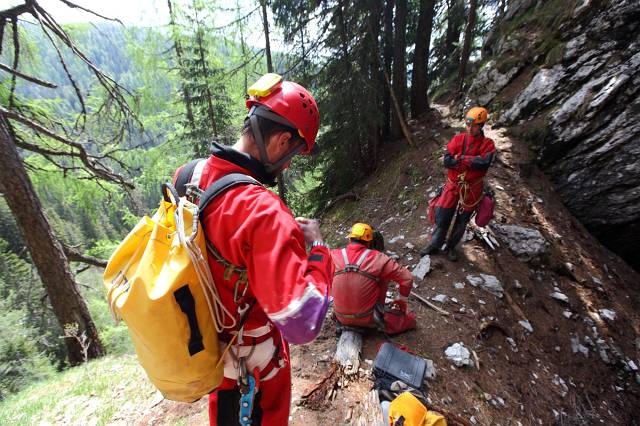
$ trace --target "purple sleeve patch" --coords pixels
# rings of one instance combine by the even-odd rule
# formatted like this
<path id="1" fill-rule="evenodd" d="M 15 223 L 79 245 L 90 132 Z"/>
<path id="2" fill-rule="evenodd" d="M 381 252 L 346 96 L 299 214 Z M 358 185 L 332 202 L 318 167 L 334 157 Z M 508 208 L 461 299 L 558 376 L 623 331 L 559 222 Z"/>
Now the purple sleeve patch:
<path id="1" fill-rule="evenodd" d="M 278 328 L 286 341 L 292 344 L 305 344 L 310 342 L 319 334 L 328 309 L 328 297 L 317 293 L 308 297 L 304 297 L 301 301 L 301 306 L 285 316 L 278 315 L 278 319 L 270 316 L 274 323 Z"/>

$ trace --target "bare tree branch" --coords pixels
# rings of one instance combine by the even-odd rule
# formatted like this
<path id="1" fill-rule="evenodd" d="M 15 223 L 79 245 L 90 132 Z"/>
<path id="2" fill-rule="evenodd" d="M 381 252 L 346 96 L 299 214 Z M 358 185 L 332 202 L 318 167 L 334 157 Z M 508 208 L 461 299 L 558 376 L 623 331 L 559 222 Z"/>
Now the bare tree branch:
<path id="1" fill-rule="evenodd" d="M 83 127 L 86 122 L 85 116 L 86 117 L 87 112 L 83 97 L 80 91 L 79 87 L 73 78 L 69 70 L 61 52 L 57 44 L 53 38 L 50 34 L 46 29 L 41 20 L 38 14 L 34 12 L 33 14 L 40 23 L 42 29 L 45 34 L 52 44 L 57 53 L 59 59 L 67 77 L 71 84 L 76 94 L 76 98 L 77 98 L 81 106 L 81 113 L 77 121 L 78 123 L 82 116 L 83 121 Z"/>
<path id="2" fill-rule="evenodd" d="M 68 246 L 61 241 L 65 255 L 71 261 L 81 262 L 90 265 L 105 268 L 107 264 L 107 261 L 83 254 L 74 248 Z"/>
<path id="3" fill-rule="evenodd" d="M 123 26 L 125 25 L 119 20 L 120 19 L 106 17 L 97 13 L 94 11 L 83 7 L 67 0 L 59 0 L 71 8 L 76 8 L 88 13 L 106 20 L 116 22 Z"/>
<path id="4" fill-rule="evenodd" d="M 43 155 L 64 155 L 78 158 L 86 167 L 91 173 L 105 180 L 120 184 L 121 185 L 133 189 L 134 185 L 126 180 L 118 174 L 112 171 L 95 157 L 88 153 L 83 145 L 65 138 L 47 129 L 41 125 L 13 111 L 10 111 L 0 106 L 0 112 L 8 118 L 19 122 L 37 132 L 56 140 L 77 150 L 77 152 L 69 153 L 62 152 L 58 154 L 54 151 L 43 149 L 32 144 L 28 144 L 23 141 L 21 142 L 28 150 L 32 150 Z"/>
<path id="5" fill-rule="evenodd" d="M 55 84 L 20 72 L 4 64 L 0 63 L 0 69 L 4 71 L 12 74 L 25 80 L 44 87 L 51 88 L 58 88 Z"/>
<path id="6" fill-rule="evenodd" d="M 20 50 L 19 43 L 19 38 L 17 22 L 17 17 L 12 18 L 12 26 L 14 49 L 14 56 L 13 69 L 17 70 L 18 67 Z M 12 74 L 10 94 L 9 101 L 9 107 L 13 109 L 15 99 L 14 98 L 16 83 L 16 75 Z"/>

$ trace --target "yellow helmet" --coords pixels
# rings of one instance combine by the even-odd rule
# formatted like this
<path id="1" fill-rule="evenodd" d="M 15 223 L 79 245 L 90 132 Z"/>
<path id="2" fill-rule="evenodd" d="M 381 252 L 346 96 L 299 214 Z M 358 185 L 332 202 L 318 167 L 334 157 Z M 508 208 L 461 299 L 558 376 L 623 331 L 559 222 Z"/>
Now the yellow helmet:
<path id="1" fill-rule="evenodd" d="M 361 223 L 357 223 L 352 226 L 351 231 L 348 238 L 353 238 L 367 242 L 373 241 L 373 230 L 371 226 L 367 224 Z"/>
<path id="2" fill-rule="evenodd" d="M 465 122 L 468 124 L 483 124 L 487 121 L 488 115 L 488 110 L 482 107 L 472 107 L 467 113 L 465 117 Z"/>

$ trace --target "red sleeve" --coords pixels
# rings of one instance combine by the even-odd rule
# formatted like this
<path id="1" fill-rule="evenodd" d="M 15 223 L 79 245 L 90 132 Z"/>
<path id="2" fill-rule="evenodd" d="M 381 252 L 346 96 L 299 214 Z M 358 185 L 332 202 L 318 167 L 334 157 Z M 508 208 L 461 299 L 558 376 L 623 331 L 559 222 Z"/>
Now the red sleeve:
<path id="1" fill-rule="evenodd" d="M 383 264 L 380 275 L 381 280 L 392 281 L 399 283 L 399 292 L 401 296 L 408 297 L 412 289 L 413 279 L 412 275 L 409 270 L 402 266 L 382 252 L 378 252 L 379 259 L 377 260 Z"/>
<path id="2" fill-rule="evenodd" d="M 255 187 L 252 191 L 262 191 L 251 201 L 249 222 L 242 225 L 247 231 L 246 241 L 249 246 L 244 252 L 250 286 L 259 304 L 268 316 L 280 330 L 287 341 L 296 344 L 306 343 L 312 340 L 320 331 L 328 306 L 328 296 L 333 275 L 334 267 L 329 250 L 323 247 L 315 247 L 307 254 L 303 233 L 289 210 L 276 195 L 262 188 Z"/>
<path id="3" fill-rule="evenodd" d="M 490 166 L 494 158 L 496 151 L 495 145 L 493 141 L 489 138 L 485 138 L 480 148 L 478 155 L 464 155 L 461 161 L 465 166 L 465 167 L 478 170 L 487 170 Z"/>

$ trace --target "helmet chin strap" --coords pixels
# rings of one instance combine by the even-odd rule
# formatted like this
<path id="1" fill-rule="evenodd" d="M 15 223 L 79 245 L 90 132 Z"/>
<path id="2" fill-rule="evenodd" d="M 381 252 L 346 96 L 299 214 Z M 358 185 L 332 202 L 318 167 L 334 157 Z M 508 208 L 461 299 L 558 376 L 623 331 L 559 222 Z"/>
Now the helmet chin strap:
<path id="1" fill-rule="evenodd" d="M 272 174 L 282 167 L 285 163 L 289 161 L 304 148 L 304 141 L 276 162 L 272 164 L 269 160 L 266 150 L 266 145 L 258 124 L 258 116 L 262 117 L 294 129 L 296 128 L 291 123 L 274 113 L 263 107 L 257 106 L 253 106 L 249 112 L 248 116 L 255 142 L 258 147 L 260 155 L 260 160 L 268 173 Z"/>

